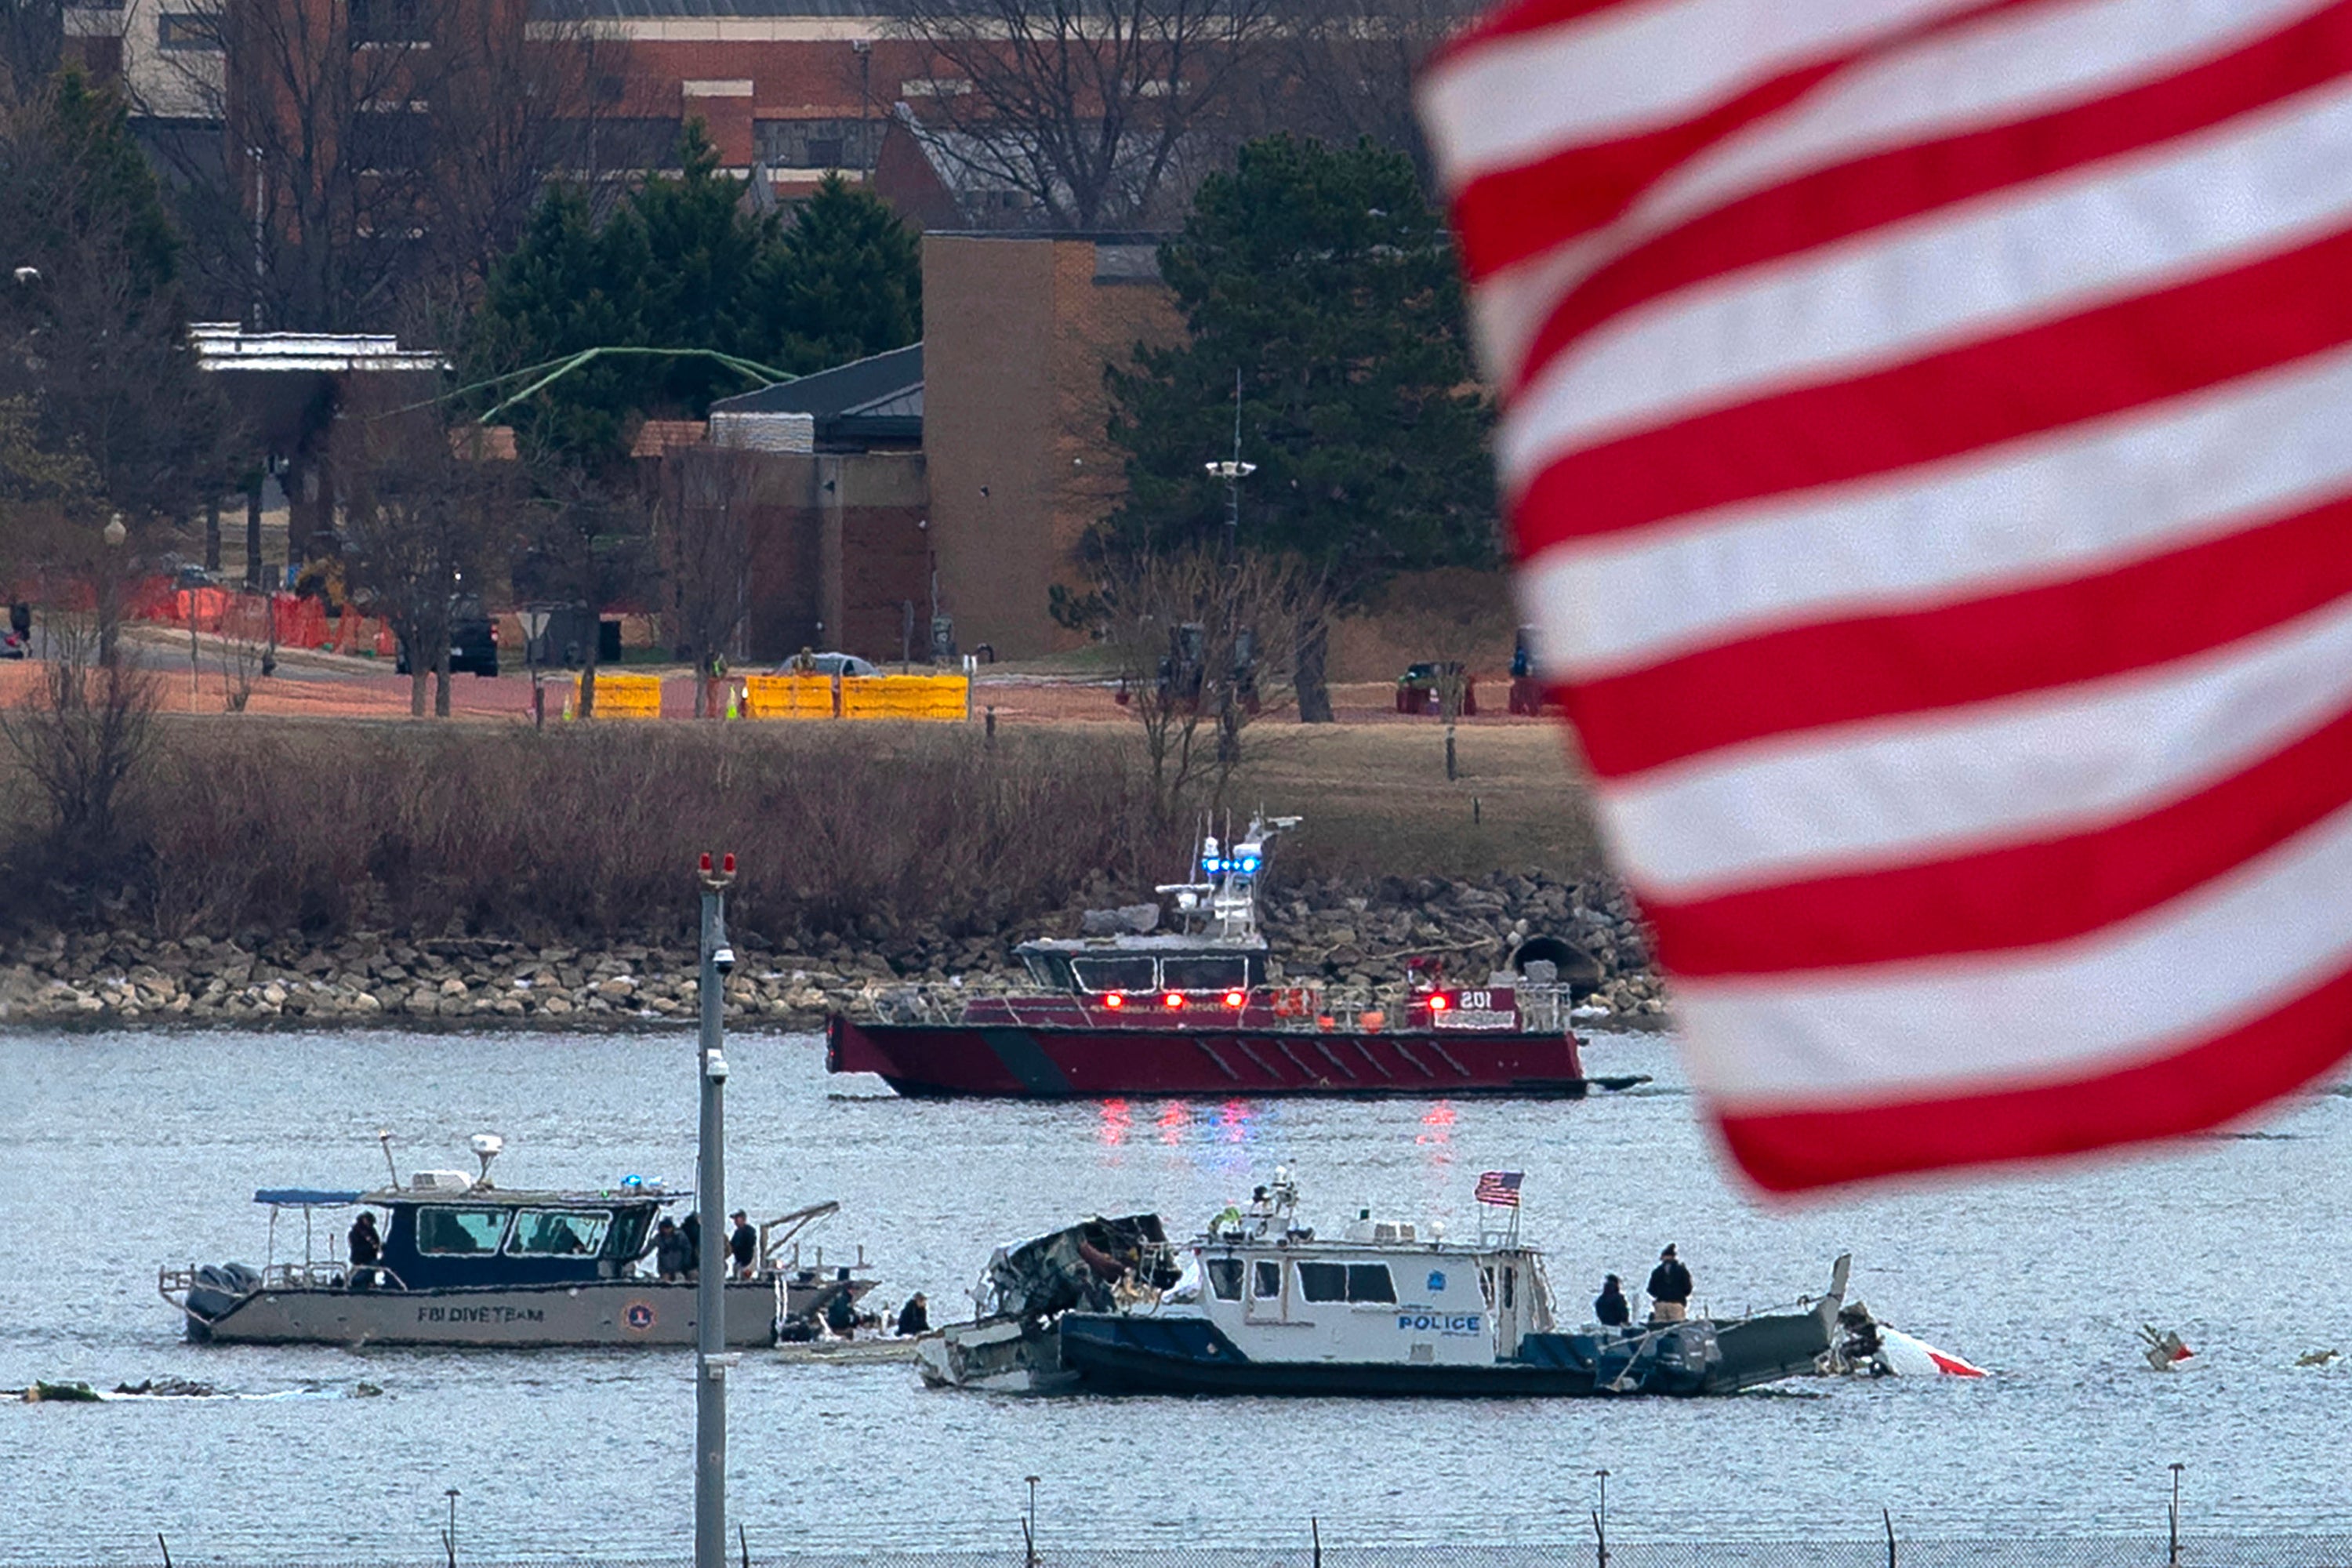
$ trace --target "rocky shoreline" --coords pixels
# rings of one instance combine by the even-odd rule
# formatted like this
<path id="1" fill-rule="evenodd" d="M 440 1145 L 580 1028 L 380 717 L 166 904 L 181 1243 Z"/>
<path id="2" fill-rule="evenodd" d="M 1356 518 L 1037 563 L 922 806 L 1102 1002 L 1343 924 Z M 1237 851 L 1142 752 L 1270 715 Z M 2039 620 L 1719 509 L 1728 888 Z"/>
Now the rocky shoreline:
<path id="1" fill-rule="evenodd" d="M 698 1013 L 697 954 L 682 944 L 541 945 L 494 937 L 363 932 L 314 942 L 298 937 L 173 939 L 118 931 L 37 933 L 0 952 L 0 1023 L 17 1026 L 613 1030 L 691 1023 Z M 1622 1026 L 1659 1026 L 1666 1006 L 1644 930 L 1614 883 L 1561 881 L 1533 870 L 1473 879 L 1402 879 L 1276 885 L 1265 893 L 1264 911 L 1276 959 L 1286 980 L 1323 984 L 1335 1007 L 1393 997 L 1409 955 L 1442 953 L 1456 975 L 1481 979 L 1528 935 L 1560 935 L 1592 953 L 1607 979 L 1581 1016 Z M 854 938 L 827 933 L 785 948 L 740 935 L 738 967 L 727 984 L 730 1026 L 782 1032 L 818 1030 L 831 1012 L 870 1013 L 913 987 L 970 995 L 1025 985 L 1010 947 L 1028 936 L 1076 934 L 1083 911 L 1074 908 L 987 936 L 956 936 L 935 921 L 868 922 Z M 1105 888 L 1094 903 L 1116 901 Z"/>

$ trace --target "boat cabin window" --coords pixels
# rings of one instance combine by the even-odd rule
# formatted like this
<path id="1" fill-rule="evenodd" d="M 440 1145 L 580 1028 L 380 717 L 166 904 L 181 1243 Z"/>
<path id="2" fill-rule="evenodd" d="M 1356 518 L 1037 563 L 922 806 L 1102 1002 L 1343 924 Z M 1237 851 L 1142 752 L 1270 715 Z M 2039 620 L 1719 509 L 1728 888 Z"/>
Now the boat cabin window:
<path id="1" fill-rule="evenodd" d="M 1058 990 L 1074 989 L 1070 960 L 1059 954 L 1045 952 L 1023 954 L 1025 967 L 1034 982 L 1043 987 Z"/>
<path id="2" fill-rule="evenodd" d="M 418 1209 L 416 1220 L 417 1247 L 420 1253 L 457 1255 L 495 1253 L 506 1230 L 509 1211 L 500 1208 L 463 1208 L 426 1205 Z"/>
<path id="3" fill-rule="evenodd" d="M 1155 961 L 1147 955 L 1079 957 L 1071 961 L 1078 988 L 1089 993 L 1118 992 L 1148 993 L 1156 989 Z"/>
<path id="4" fill-rule="evenodd" d="M 1277 1300 L 1281 1292 L 1280 1264 L 1275 1260 L 1261 1259 L 1255 1263 L 1254 1296 L 1257 1300 Z"/>
<path id="5" fill-rule="evenodd" d="M 1302 1295 L 1309 1302 L 1368 1302 L 1394 1303 L 1396 1300 L 1391 1270 L 1387 1264 L 1349 1264 L 1300 1262 L 1297 1267 Z"/>
<path id="6" fill-rule="evenodd" d="M 1248 964 L 1241 955 L 1200 957 L 1169 957 L 1161 960 L 1161 987 L 1166 990 L 1191 992 L 1221 991 L 1249 986 Z"/>
<path id="7" fill-rule="evenodd" d="M 507 1249 L 511 1256 L 593 1256 L 600 1251 L 612 1217 L 608 1212 L 589 1210 L 526 1210 L 520 1212 Z"/>
<path id="8" fill-rule="evenodd" d="M 1218 1300 L 1230 1301 L 1241 1300 L 1244 1268 L 1242 1259 L 1227 1258 L 1208 1260 L 1207 1275 L 1212 1290 Z"/>

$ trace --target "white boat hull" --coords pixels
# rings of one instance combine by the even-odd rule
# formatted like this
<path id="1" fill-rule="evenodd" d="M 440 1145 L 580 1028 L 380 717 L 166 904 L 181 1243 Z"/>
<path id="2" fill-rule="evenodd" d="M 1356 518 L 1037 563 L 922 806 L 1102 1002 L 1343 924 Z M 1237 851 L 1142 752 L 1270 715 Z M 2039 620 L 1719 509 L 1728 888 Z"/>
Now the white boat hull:
<path id="1" fill-rule="evenodd" d="M 268 1289 L 254 1293 L 210 1321 L 191 1316 L 191 1337 L 219 1342 L 373 1344 L 436 1346 L 577 1346 L 693 1345 L 698 1332 L 696 1285 L 624 1279 L 530 1287 L 510 1287 L 425 1292 L 352 1291 L 336 1289 Z M 726 1288 L 727 1343 L 735 1346 L 762 1346 L 772 1342 L 777 1296 L 772 1282 L 730 1282 Z"/>

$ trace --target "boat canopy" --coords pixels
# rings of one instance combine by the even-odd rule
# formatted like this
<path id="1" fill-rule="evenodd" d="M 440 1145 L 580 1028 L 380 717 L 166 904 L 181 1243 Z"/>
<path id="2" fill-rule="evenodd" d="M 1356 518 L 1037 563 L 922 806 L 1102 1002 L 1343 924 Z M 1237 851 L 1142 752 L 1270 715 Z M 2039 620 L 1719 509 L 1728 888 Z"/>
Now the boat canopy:
<path id="1" fill-rule="evenodd" d="M 257 1190 L 254 1199 L 255 1203 L 280 1206 L 337 1206 L 352 1205 L 359 1201 L 362 1194 L 356 1191 L 286 1188 Z"/>

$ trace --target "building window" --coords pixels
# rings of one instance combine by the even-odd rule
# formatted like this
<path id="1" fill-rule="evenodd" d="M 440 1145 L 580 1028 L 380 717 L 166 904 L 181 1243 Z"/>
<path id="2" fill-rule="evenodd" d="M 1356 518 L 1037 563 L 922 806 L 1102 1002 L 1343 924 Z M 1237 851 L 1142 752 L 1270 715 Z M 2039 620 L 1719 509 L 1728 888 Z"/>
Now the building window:
<path id="1" fill-rule="evenodd" d="M 158 43 L 161 49 L 175 51 L 218 51 L 222 48 L 216 19 L 201 14 L 183 13 L 163 13 L 158 19 Z"/>
<path id="2" fill-rule="evenodd" d="M 430 121 L 427 114 L 414 107 L 367 110 L 354 116 L 352 123 L 352 156 L 359 168 L 376 173 L 406 173 L 421 167 L 428 161 Z"/>
<path id="3" fill-rule="evenodd" d="M 350 0 L 350 34 L 352 44 L 417 43 L 427 41 L 428 33 L 425 0 Z"/>
<path id="4" fill-rule="evenodd" d="M 887 122 L 881 121 L 835 118 L 799 120 L 761 120 L 754 122 L 755 155 L 772 169 L 862 170 L 873 167 Z"/>

